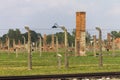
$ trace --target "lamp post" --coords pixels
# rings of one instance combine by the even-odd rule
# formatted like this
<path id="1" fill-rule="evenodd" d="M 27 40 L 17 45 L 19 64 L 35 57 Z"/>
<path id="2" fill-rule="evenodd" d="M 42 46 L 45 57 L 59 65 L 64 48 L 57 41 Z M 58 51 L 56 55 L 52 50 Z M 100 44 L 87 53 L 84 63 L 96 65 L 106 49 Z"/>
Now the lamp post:
<path id="1" fill-rule="evenodd" d="M 7 36 L 7 40 L 8 52 L 8 56 L 10 52 L 10 39 L 8 35 Z"/>
<path id="2" fill-rule="evenodd" d="M 0 39 L 0 51 L 2 48 L 2 39 Z"/>
<path id="3" fill-rule="evenodd" d="M 68 45 L 67 42 L 68 44 L 67 33 L 67 29 L 63 26 L 59 26 L 56 24 L 51 28 L 60 28 L 64 31 L 65 39 L 65 43 L 64 41 L 65 47 L 65 68 L 68 68 L 69 66 L 68 56 L 67 49 Z"/>
<path id="4" fill-rule="evenodd" d="M 32 31 L 28 28 L 30 27 L 25 26 L 25 28 L 28 32 L 28 70 L 31 70 L 32 68 L 32 61 L 31 48 L 31 35 L 30 31 Z"/>
<path id="5" fill-rule="evenodd" d="M 102 67 L 103 66 L 102 55 L 102 33 L 100 28 L 99 27 L 95 27 L 97 28 L 95 29 L 99 31 L 99 44 L 100 48 L 99 59 L 99 66 Z"/>
<path id="6" fill-rule="evenodd" d="M 58 54 L 58 37 L 56 35 L 56 54 Z"/>
<path id="7" fill-rule="evenodd" d="M 2 45 L 1 47 L 2 42 L 0 38 L 0 51 L 2 47 Z"/>
<path id="8" fill-rule="evenodd" d="M 113 35 L 112 39 L 113 37 L 112 46 L 112 55 L 115 56 L 115 37 Z"/>
<path id="9" fill-rule="evenodd" d="M 42 47 L 41 49 L 42 45 L 42 41 L 41 36 L 38 36 L 39 40 L 39 44 L 40 56 L 42 55 Z"/>
<path id="10" fill-rule="evenodd" d="M 93 35 L 93 40 L 94 44 L 93 44 L 94 56 L 96 56 L 96 35 Z"/>

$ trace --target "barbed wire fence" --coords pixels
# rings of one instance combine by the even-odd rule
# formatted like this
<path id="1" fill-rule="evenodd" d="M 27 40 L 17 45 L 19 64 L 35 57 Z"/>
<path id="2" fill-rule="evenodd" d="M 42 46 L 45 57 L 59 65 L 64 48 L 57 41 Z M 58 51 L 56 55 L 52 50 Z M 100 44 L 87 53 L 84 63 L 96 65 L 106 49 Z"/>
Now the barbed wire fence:
<path id="1" fill-rule="evenodd" d="M 60 29 L 56 29 L 48 28 L 29 28 L 32 30 L 38 33 L 42 34 L 42 36 L 45 34 L 49 35 L 50 34 L 54 34 L 60 32 L 64 32 Z M 119 29 L 101 29 L 102 31 L 102 37 L 103 41 L 105 39 L 107 39 L 107 33 L 111 33 L 111 31 L 119 31 Z M 93 35 L 96 35 L 98 39 L 98 31 L 95 29 L 86 29 L 86 33 L 87 31 L 91 36 L 93 39 Z M 0 37 L 4 36 L 3 35 L 8 33 L 9 29 L 5 28 L 4 29 L 0 29 Z M 27 31 L 26 32 L 25 28 L 14 28 L 13 30 L 19 29 L 21 32 L 22 33 L 26 33 Z M 70 28 L 66 30 L 68 31 L 66 32 L 70 32 L 68 33 L 72 34 L 72 31 L 75 30 Z M 91 51 L 93 49 L 92 47 Z"/>

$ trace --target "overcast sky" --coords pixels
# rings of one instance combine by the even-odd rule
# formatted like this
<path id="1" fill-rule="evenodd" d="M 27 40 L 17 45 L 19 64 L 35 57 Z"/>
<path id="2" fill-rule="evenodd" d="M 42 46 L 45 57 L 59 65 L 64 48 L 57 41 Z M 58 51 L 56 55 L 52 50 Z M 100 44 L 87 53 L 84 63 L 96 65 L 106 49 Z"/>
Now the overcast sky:
<path id="1" fill-rule="evenodd" d="M 75 17 L 76 12 L 83 11 L 85 11 L 87 16 L 86 19 L 87 21 L 86 26 L 87 30 L 91 29 L 95 29 L 96 26 L 100 26 L 103 29 L 116 29 L 116 30 L 120 29 L 120 0 L 0 0 L 0 34 L 3 34 L 7 29 L 12 28 L 19 28 L 23 30 L 24 32 L 24 27 L 25 25 L 29 25 L 31 29 L 38 30 L 38 32 L 47 33 L 46 31 L 42 30 L 42 31 L 38 29 L 43 29 L 43 28 L 47 29 L 51 29 L 51 26 L 55 24 L 53 23 L 57 23 L 58 25 L 62 25 L 66 26 L 67 29 L 71 29 L 75 28 L 76 24 L 75 20 L 76 15 Z M 4 31 L 2 31 L 3 29 Z"/>

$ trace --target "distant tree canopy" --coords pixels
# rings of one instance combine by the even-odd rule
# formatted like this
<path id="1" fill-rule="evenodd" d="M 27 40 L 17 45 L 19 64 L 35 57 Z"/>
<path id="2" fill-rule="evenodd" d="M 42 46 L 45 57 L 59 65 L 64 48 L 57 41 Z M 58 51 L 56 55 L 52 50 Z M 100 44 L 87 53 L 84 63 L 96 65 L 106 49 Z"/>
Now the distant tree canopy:
<path id="1" fill-rule="evenodd" d="M 89 44 L 91 40 L 91 36 L 90 33 L 86 32 L 86 44 Z"/>
<path id="2" fill-rule="evenodd" d="M 111 36 L 115 38 L 120 38 L 120 30 L 119 32 L 115 31 L 111 31 Z"/>
<path id="3" fill-rule="evenodd" d="M 9 29 L 8 33 L 3 35 L 1 38 L 4 44 L 6 42 L 6 38 L 9 37 L 11 44 L 13 43 L 13 38 L 15 41 L 17 45 L 19 41 L 19 40 L 23 43 L 24 42 L 23 35 L 25 38 L 27 42 L 28 40 L 28 33 L 27 32 L 22 34 L 21 35 L 21 31 L 19 29 L 13 30 L 15 29 Z M 31 41 L 34 42 L 38 41 L 38 35 L 41 36 L 41 34 L 39 33 L 34 32 L 36 31 L 31 31 Z"/>
<path id="4" fill-rule="evenodd" d="M 9 37 L 10 40 L 13 40 L 14 39 L 17 44 L 18 42 L 18 40 L 22 40 L 22 35 L 20 30 L 19 29 L 13 30 L 14 29 L 9 29 L 8 34 L 7 32 L 6 37 Z"/>
<path id="5" fill-rule="evenodd" d="M 71 46 L 73 45 L 71 44 L 75 45 L 75 34 L 76 32 L 74 28 L 71 35 L 68 31 L 68 45 Z M 64 43 L 64 32 L 60 32 L 55 34 L 54 35 L 58 37 L 58 40 L 59 44 Z M 86 43 L 90 43 L 91 39 L 91 35 L 87 32 L 86 33 Z M 50 44 L 51 44 L 52 36 L 52 34 L 49 34 L 47 37 L 47 43 Z"/>
<path id="6" fill-rule="evenodd" d="M 9 29 L 7 34 L 4 34 L 1 38 L 3 43 L 7 42 L 6 41 L 6 38 L 9 37 L 11 46 L 13 43 L 13 38 L 15 41 L 17 45 L 20 40 L 22 44 L 23 42 L 24 44 L 24 40 L 23 37 L 25 37 L 27 43 L 28 39 L 28 33 L 27 32 L 23 33 L 20 33 L 22 32 L 18 29 L 13 30 L 15 29 Z M 71 34 L 68 32 L 68 45 L 71 46 L 73 45 L 71 44 L 75 45 L 75 32 L 76 34 L 75 30 L 74 28 Z M 37 42 L 39 40 L 38 36 L 41 36 L 42 37 L 40 33 L 36 33 L 35 31 L 31 31 L 31 41 L 33 42 Z M 57 35 L 58 39 L 59 44 L 63 43 L 64 45 L 64 32 L 59 32 L 55 34 L 54 33 L 54 37 L 56 37 Z M 47 44 L 51 44 L 52 40 L 52 34 L 48 34 L 50 35 L 47 35 Z M 91 35 L 87 32 L 86 33 L 86 42 L 89 43 L 91 39 Z M 56 42 L 56 38 L 53 38 L 55 39 L 54 42 L 55 40 Z M 116 34 L 116 32 L 113 33 Z"/>
<path id="7" fill-rule="evenodd" d="M 11 43 L 10 43 L 12 46 L 13 42 L 13 38 L 15 41 L 17 45 L 20 39 L 21 43 L 24 43 L 23 35 L 25 38 L 27 43 L 28 39 L 28 33 L 27 32 L 23 33 L 20 33 L 22 32 L 18 29 L 13 30 L 15 29 L 9 29 L 7 33 L 8 34 L 5 34 L 1 37 L 0 38 L 4 44 L 9 36 L 9 38 Z M 76 32 L 74 28 L 71 34 L 68 32 L 68 42 L 69 46 L 72 46 L 72 44 L 75 45 L 75 34 Z M 33 42 L 37 42 L 39 40 L 38 36 L 41 36 L 42 37 L 40 33 L 36 33 L 35 31 L 31 31 L 31 41 Z M 57 35 L 58 39 L 59 44 L 63 43 L 64 45 L 64 32 L 59 32 L 55 34 L 54 33 L 54 37 L 56 37 Z M 120 38 L 120 31 L 111 31 L 111 36 L 115 38 Z M 91 36 L 90 33 L 86 32 L 86 43 L 89 44 L 91 40 Z M 52 34 L 48 34 L 50 35 L 47 35 L 47 44 L 51 44 L 52 40 Z M 55 40 L 56 42 L 56 38 L 53 38 L 55 39 L 54 42 Z"/>
<path id="8" fill-rule="evenodd" d="M 60 32 L 55 34 L 54 35 L 55 38 L 57 35 L 58 39 L 58 43 L 60 44 L 63 43 L 64 45 L 64 32 Z M 68 43 L 70 47 L 72 42 L 73 44 L 74 42 L 74 38 L 69 32 L 68 34 Z M 50 44 L 51 44 L 52 38 L 52 34 L 48 34 L 50 35 L 47 35 L 47 43 Z M 55 39 L 54 41 L 56 41 Z"/>

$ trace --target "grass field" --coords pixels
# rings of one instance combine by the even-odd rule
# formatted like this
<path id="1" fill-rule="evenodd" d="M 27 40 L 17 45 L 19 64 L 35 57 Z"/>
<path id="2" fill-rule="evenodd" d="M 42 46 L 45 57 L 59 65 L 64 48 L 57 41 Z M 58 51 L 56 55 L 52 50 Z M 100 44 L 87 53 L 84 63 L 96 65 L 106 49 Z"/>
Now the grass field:
<path id="1" fill-rule="evenodd" d="M 21 75 L 19 76 L 24 75 L 36 75 L 53 74 L 58 74 L 75 73 L 82 73 L 99 72 L 107 72 L 120 71 L 120 56 L 116 56 L 114 57 L 110 55 L 106 56 L 106 54 L 103 58 L 103 65 L 104 63 L 103 67 L 99 67 L 98 64 L 98 59 L 100 58 L 96 57 L 90 55 L 93 53 L 88 53 L 87 52 L 88 56 L 81 57 L 69 56 L 69 68 L 67 69 L 65 69 L 64 64 L 64 57 L 63 53 L 59 53 L 63 55 L 62 60 L 62 64 L 61 69 L 58 69 L 57 58 L 55 55 L 56 54 L 51 52 L 47 53 L 43 53 L 41 57 L 40 58 L 39 53 L 36 52 L 32 53 L 32 61 L 33 65 L 32 68 L 33 68 L 32 70 L 28 70 L 27 63 L 27 53 L 19 53 L 19 55 L 17 58 L 15 53 L 10 53 L 8 56 L 8 53 L 4 52 L 0 52 L 0 76 L 16 76 Z M 107 54 L 109 53 L 104 53 Z"/>

